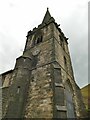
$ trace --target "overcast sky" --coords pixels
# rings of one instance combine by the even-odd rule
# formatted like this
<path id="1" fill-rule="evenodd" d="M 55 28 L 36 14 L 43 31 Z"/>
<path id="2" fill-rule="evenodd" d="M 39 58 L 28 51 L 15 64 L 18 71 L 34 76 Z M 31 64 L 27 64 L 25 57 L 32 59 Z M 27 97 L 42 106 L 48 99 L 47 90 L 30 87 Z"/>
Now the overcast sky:
<path id="1" fill-rule="evenodd" d="M 49 10 L 51 14 L 55 19 L 58 24 L 60 24 L 60 28 L 61 28 L 65 35 L 65 36 L 69 38 L 69 46 L 72 62 L 75 78 L 77 84 L 81 87 L 82 87 L 88 84 L 88 0 L 0 0 L 0 73 L 2 73 L 6 71 L 14 68 L 16 58 L 22 55 L 26 40 L 26 36 L 28 31 L 33 29 L 33 28 L 38 26 L 42 21 L 46 11 L 47 7 L 49 7 Z"/>

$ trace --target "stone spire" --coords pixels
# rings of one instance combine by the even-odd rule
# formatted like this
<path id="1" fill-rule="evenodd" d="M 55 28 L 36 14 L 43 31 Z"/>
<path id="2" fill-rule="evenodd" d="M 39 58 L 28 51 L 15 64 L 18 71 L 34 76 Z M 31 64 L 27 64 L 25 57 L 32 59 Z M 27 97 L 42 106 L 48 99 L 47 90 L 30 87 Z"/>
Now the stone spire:
<path id="1" fill-rule="evenodd" d="M 47 8 L 47 10 L 43 20 L 42 23 L 46 23 L 50 20 L 51 16 L 49 10 L 49 8 Z"/>

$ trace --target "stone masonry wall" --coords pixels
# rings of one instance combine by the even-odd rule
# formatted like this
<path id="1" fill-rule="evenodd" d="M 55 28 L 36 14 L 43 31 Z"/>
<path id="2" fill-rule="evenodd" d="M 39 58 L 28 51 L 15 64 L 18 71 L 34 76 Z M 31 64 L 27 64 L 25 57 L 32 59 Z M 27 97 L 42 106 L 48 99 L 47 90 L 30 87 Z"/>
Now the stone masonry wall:
<path id="1" fill-rule="evenodd" d="M 55 26 L 54 27 L 54 36 L 55 52 L 55 59 L 59 64 L 61 66 L 61 70 L 62 78 L 64 86 L 65 86 L 66 82 L 68 81 L 70 85 L 70 88 L 72 92 L 73 102 L 74 106 L 75 114 L 77 118 L 82 117 L 86 115 L 85 108 L 83 103 L 82 98 L 79 87 L 76 85 L 75 81 L 72 67 L 71 60 L 68 48 L 68 44 L 66 43 L 65 42 L 63 38 L 63 40 L 65 49 L 63 49 L 61 44 L 61 40 L 59 36 L 60 34 L 58 30 L 57 30 Z M 66 59 L 66 65 L 65 63 L 64 56 Z M 79 102 L 82 101 L 81 103 Z"/>
<path id="2" fill-rule="evenodd" d="M 7 111 L 8 104 L 9 100 L 8 96 L 9 94 L 9 88 L 11 85 L 13 81 L 14 74 L 13 71 L 9 71 L 3 74 L 2 75 L 2 117 L 4 117 Z"/>
<path id="3" fill-rule="evenodd" d="M 51 86 L 52 82 L 51 69 L 50 63 L 49 65 L 46 65 L 42 67 L 37 68 L 33 70 L 32 69 L 30 80 L 31 78 L 30 83 L 28 94 L 28 96 L 25 112 L 25 118 L 52 118 L 53 116 L 53 97 L 52 84 Z"/>
<path id="4" fill-rule="evenodd" d="M 49 25 L 42 29 L 43 30 L 37 31 L 37 32 L 33 38 L 33 41 L 37 42 L 36 41 L 39 36 L 38 36 L 40 32 L 43 36 L 43 39 L 41 43 L 37 44 L 34 46 L 32 46 L 32 37 L 30 38 L 29 36 L 28 40 L 29 39 L 27 44 L 26 51 L 25 50 L 23 56 L 29 56 L 31 58 L 32 62 L 31 72 L 30 83 L 28 92 L 28 96 L 25 109 L 25 118 L 52 118 L 53 116 L 53 97 L 52 82 L 52 75 L 51 71 L 52 71 L 51 67 L 51 63 L 55 60 L 54 57 L 54 49 L 52 33 L 52 25 Z M 31 42 L 30 40 L 31 39 Z"/>

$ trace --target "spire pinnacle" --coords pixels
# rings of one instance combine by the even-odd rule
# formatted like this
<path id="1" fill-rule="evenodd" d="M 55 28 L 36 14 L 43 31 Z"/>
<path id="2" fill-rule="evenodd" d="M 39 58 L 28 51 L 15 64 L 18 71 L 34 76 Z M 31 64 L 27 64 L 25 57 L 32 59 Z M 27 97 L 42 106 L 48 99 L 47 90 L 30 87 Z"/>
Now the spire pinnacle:
<path id="1" fill-rule="evenodd" d="M 43 20 L 42 23 L 47 23 L 50 19 L 51 17 L 48 6 L 47 9 L 47 10 Z"/>

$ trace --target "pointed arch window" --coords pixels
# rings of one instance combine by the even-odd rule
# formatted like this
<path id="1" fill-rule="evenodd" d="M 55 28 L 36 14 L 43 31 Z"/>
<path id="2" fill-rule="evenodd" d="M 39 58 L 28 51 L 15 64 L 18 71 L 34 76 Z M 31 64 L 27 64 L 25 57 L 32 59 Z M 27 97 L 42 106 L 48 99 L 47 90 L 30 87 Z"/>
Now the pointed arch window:
<path id="1" fill-rule="evenodd" d="M 65 55 L 64 58 L 64 64 L 67 65 L 67 61 Z"/>
<path id="2" fill-rule="evenodd" d="M 65 50 L 64 41 L 64 37 L 63 39 L 62 35 L 59 35 L 60 41 L 60 45 L 62 46 L 63 50 Z"/>
<path id="3" fill-rule="evenodd" d="M 64 55 L 64 65 L 66 70 L 68 70 L 67 61 L 66 57 Z"/>
<path id="4" fill-rule="evenodd" d="M 36 44 L 40 44 L 38 43 L 42 42 L 42 36 L 41 36 L 37 38 Z"/>
<path id="5" fill-rule="evenodd" d="M 34 46 L 42 42 L 43 41 L 43 37 L 41 36 L 36 37 L 38 36 L 35 36 L 35 37 L 32 44 Z"/>

